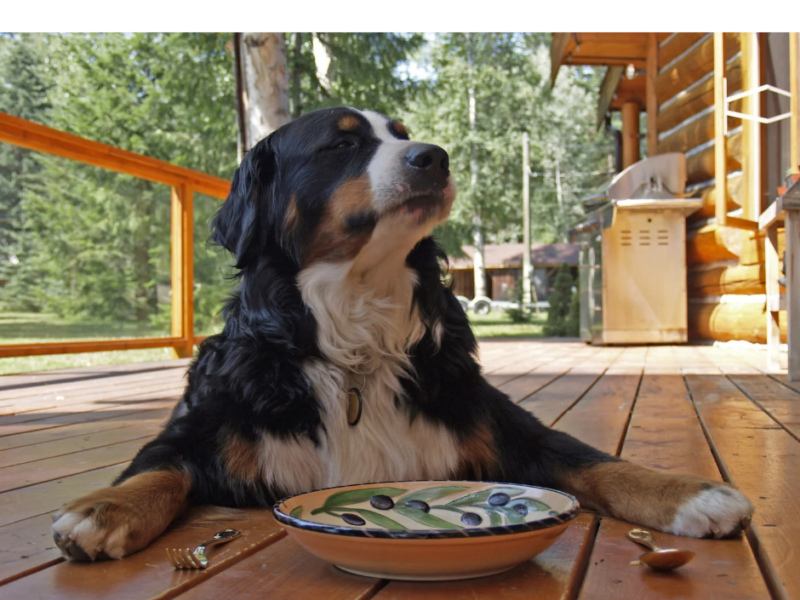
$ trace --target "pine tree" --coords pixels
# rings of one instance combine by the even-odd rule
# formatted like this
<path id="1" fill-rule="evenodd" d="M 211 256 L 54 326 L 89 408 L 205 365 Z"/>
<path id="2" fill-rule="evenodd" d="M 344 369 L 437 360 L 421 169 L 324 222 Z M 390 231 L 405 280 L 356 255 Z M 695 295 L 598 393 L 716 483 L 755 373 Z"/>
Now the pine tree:
<path id="1" fill-rule="evenodd" d="M 573 302 L 573 291 L 574 281 L 569 264 L 563 262 L 557 273 L 553 290 L 548 299 L 549 305 L 547 322 L 544 328 L 545 334 L 549 336 L 575 336 L 574 326 L 570 317 L 571 309 Z"/>
<path id="2" fill-rule="evenodd" d="M 0 143 L 0 287 L 5 287 L 0 304 L 7 309 L 33 309 L 28 292 L 30 281 L 15 277 L 19 269 L 19 254 L 24 253 L 21 232 L 24 224 L 20 207 L 25 186 L 36 180 L 40 167 L 33 153 L 15 146 Z M 0 111 L 29 120 L 46 122 L 49 105 L 47 97 L 47 85 L 43 75 L 44 61 L 44 36 L 33 34 L 0 37 L 0 86 L 3 91 L 0 95 Z"/>

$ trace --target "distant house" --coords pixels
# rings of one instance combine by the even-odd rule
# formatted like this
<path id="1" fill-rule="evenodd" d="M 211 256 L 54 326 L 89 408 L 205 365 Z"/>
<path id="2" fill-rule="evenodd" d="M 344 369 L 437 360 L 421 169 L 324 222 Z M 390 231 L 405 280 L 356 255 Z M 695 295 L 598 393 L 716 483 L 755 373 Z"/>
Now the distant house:
<path id="1" fill-rule="evenodd" d="M 494 300 L 516 300 L 516 285 L 522 274 L 523 250 L 525 246 L 521 243 L 486 245 L 484 249 L 485 262 L 487 274 L 487 295 Z M 533 280 L 539 301 L 546 300 L 553 284 L 556 270 L 564 263 L 569 264 L 577 275 L 579 244 L 563 243 L 553 244 L 532 244 L 531 259 L 533 270 Z M 471 299 L 475 297 L 473 256 L 475 251 L 474 246 L 466 245 L 462 247 L 463 257 L 449 257 L 450 265 L 450 272 L 454 285 L 454 293 Z"/>

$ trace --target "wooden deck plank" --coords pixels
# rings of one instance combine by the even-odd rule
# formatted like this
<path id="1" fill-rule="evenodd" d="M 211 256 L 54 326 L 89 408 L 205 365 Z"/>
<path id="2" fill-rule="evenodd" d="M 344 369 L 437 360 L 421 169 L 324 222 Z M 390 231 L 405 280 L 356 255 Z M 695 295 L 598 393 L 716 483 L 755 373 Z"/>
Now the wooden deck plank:
<path id="1" fill-rule="evenodd" d="M 20 521 L 0 528 L 0 586 L 14 580 L 63 561 L 61 552 L 55 545 L 50 529 L 53 517 L 52 512 Z M 0 588 L 0 595 L 4 594 Z"/>
<path id="2" fill-rule="evenodd" d="M 42 483 L 49 481 L 130 461 L 145 443 L 145 439 L 135 439 L 129 441 L 92 449 L 8 467 L 0 468 L 0 493 Z"/>
<path id="3" fill-rule="evenodd" d="M 84 379 L 100 379 L 128 373 L 139 373 L 164 369 L 187 367 L 191 359 L 175 359 L 177 360 L 154 361 L 143 363 L 132 363 L 98 366 L 77 367 L 50 371 L 40 371 L 18 374 L 0 375 L 0 391 L 4 392 L 11 389 L 32 388 L 78 381 Z"/>
<path id="4" fill-rule="evenodd" d="M 143 419 L 123 427 L 100 432 L 26 446 L 0 451 L 0 489 L 9 467 L 26 464 L 36 469 L 36 464 L 44 460 L 109 446 L 133 440 L 140 440 L 142 445 L 149 439 L 159 433 L 164 421 L 169 415 L 169 410 L 156 411 L 156 416 L 147 419 Z"/>
<path id="5" fill-rule="evenodd" d="M 58 395 L 66 397 L 71 396 L 79 396 L 85 392 L 94 393 L 104 390 L 117 388 L 129 385 L 140 385 L 149 381 L 174 380 L 182 380 L 186 371 L 184 367 L 174 367 L 139 373 L 126 373 L 102 378 L 95 380 L 85 380 L 21 389 L 7 389 L 0 392 L 0 405 L 6 406 L 12 403 L 33 403 L 53 398 Z"/>
<path id="6" fill-rule="evenodd" d="M 41 598 L 56 598 L 63 600 L 78 598 L 85 600 L 97 599 L 134 600 L 154 598 L 172 598 L 221 572 L 284 536 L 285 532 L 275 522 L 269 511 L 198 507 L 168 530 L 158 541 L 136 554 L 123 560 L 88 563 L 65 561 L 11 582 L 2 587 L 3 600 Z M 168 563 L 164 548 L 192 547 L 212 537 L 214 533 L 231 527 L 243 532 L 243 537 L 211 550 L 211 565 L 205 570 L 177 571 Z"/>
<path id="7" fill-rule="evenodd" d="M 0 436 L 13 435 L 77 423 L 108 419 L 153 408 L 174 407 L 183 392 L 183 388 L 173 388 L 144 394 L 140 396 L 130 396 L 123 401 L 107 404 L 103 402 L 95 402 L 77 405 L 73 405 L 56 410 L 0 417 Z"/>
<path id="8" fill-rule="evenodd" d="M 565 348 L 549 348 L 544 343 L 529 349 L 521 349 L 515 359 L 504 364 L 498 365 L 492 370 L 487 372 L 484 367 L 484 376 L 491 385 L 498 387 L 510 381 L 553 362 L 567 355 L 570 351 Z"/>
<path id="9" fill-rule="evenodd" d="M 23 397 L 10 397 L 0 402 L 0 416 L 47 409 L 55 407 L 59 408 L 74 404 L 105 399 L 111 400 L 124 397 L 126 395 L 146 392 L 166 387 L 178 387 L 185 384 L 183 369 L 169 369 L 155 372 L 116 378 L 107 378 L 93 385 L 83 386 L 68 389 L 64 387 L 53 389 L 49 386 L 37 394 Z"/>
<path id="10" fill-rule="evenodd" d="M 800 440 L 800 394 L 792 389 L 771 378 L 760 375 L 730 375 L 729 378 L 740 390 L 797 439 Z"/>
<path id="11" fill-rule="evenodd" d="M 273 544 L 180 596 L 181 600 L 190 600 L 231 597 L 241 600 L 269 597 L 284 600 L 304 600 L 312 598 L 324 598 L 328 600 L 353 600 L 370 597 L 385 584 L 379 579 L 351 575 L 309 554 L 293 540 L 287 538 Z"/>
<path id="12" fill-rule="evenodd" d="M 549 363 L 541 365 L 525 374 L 510 380 L 498 386 L 500 390 L 507 394 L 513 402 L 519 402 L 527 398 L 567 373 L 576 365 L 599 352 L 598 348 L 587 348 L 582 352 L 575 352 L 561 357 Z"/>
<path id="13" fill-rule="evenodd" d="M 161 408 L 140 410 L 132 413 L 103 420 L 86 421 L 64 426 L 11 435 L 0 436 L 0 457 L 4 451 L 42 444 L 47 444 L 58 441 L 76 437 L 94 435 L 128 427 L 138 423 L 153 420 L 159 420 L 164 423 L 171 413 L 172 406 Z"/>
<path id="14" fill-rule="evenodd" d="M 729 540 L 699 540 L 653 532 L 660 546 L 685 548 L 697 552 L 695 560 L 675 573 L 661 573 L 629 564 L 642 553 L 642 549 L 625 538 L 625 533 L 634 525 L 603 517 L 580 598 L 584 599 L 612 597 L 633 598 L 768 598 L 768 592 L 753 553 L 744 538 Z M 632 462 L 667 472 L 684 472 L 719 480 L 720 475 L 681 376 L 668 374 L 644 375 L 621 456 Z M 664 356 L 665 365 L 670 361 Z"/>
<path id="15" fill-rule="evenodd" d="M 71 500 L 86 494 L 98 488 L 108 486 L 126 467 L 127 463 L 123 463 L 35 485 L 0 494 L 0 535 L 2 535 L 2 527 L 6 525 L 58 510 L 62 505 Z"/>
<path id="16" fill-rule="evenodd" d="M 796 567 L 800 554 L 800 524 L 796 517 L 800 511 L 800 443 L 753 403 L 727 378 L 721 375 L 697 375 L 687 374 L 686 378 L 697 408 L 722 468 L 733 482 L 752 500 L 756 509 L 748 536 L 762 563 L 763 569 L 771 583 L 774 597 L 784 599 L 800 597 L 800 573 Z"/>
<path id="17" fill-rule="evenodd" d="M 543 388 L 519 404 L 545 423 L 553 423 L 584 395 L 621 353 L 621 349 L 609 348 L 604 348 L 601 352 L 575 366 L 564 376 Z"/>

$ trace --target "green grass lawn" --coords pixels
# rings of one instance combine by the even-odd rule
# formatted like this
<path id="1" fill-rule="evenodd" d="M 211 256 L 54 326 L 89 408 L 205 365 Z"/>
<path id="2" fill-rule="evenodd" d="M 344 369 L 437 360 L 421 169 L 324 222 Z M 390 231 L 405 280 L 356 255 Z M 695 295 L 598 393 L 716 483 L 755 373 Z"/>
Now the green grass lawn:
<path id="1" fill-rule="evenodd" d="M 69 320 L 50 314 L 22 313 L 2 313 L 0 317 L 0 344 L 14 344 L 77 340 L 167 336 L 168 332 L 144 324 L 127 322 L 113 323 Z M 157 361 L 172 358 L 172 350 L 168 348 L 59 355 L 4 358 L 0 359 L 0 375 L 6 374 L 87 366 Z M 477 338 L 512 338 L 543 337 L 543 325 L 546 321 L 547 313 L 534 314 L 531 323 L 514 324 L 504 311 L 494 311 L 487 315 L 468 314 Z"/>
<path id="2" fill-rule="evenodd" d="M 543 329 L 547 319 L 547 313 L 532 314 L 530 323 L 514 323 L 504 310 L 494 310 L 487 315 L 477 315 L 471 312 L 467 313 L 474 333 L 477 338 L 538 338 L 545 337 Z"/>
<path id="3" fill-rule="evenodd" d="M 1 313 L 0 318 L 0 344 L 24 344 L 56 341 L 169 336 L 168 332 L 139 323 L 122 322 L 116 323 L 81 321 L 74 321 L 43 313 Z M 169 359 L 173 357 L 171 348 L 156 348 L 154 349 L 58 355 L 4 358 L 0 359 L 0 375 L 5 374 L 99 365 L 146 362 Z"/>

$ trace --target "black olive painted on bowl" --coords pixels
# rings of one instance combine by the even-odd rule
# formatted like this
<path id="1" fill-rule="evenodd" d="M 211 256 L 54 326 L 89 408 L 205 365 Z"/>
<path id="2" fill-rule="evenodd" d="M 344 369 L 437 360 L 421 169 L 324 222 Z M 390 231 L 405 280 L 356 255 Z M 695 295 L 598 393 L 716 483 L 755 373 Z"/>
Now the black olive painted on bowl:
<path id="1" fill-rule="evenodd" d="M 510 500 L 510 496 L 506 493 L 502 492 L 498 492 L 491 495 L 488 499 L 488 504 L 491 506 L 503 506 L 507 504 Z"/>
<path id="2" fill-rule="evenodd" d="M 475 513 L 469 512 L 465 512 L 461 517 L 461 521 L 466 525 L 472 526 L 476 526 L 481 524 L 483 520 L 481 516 Z"/>
<path id="3" fill-rule="evenodd" d="M 371 497 L 370 500 L 370 505 L 374 508 L 381 510 L 391 510 L 394 506 L 394 501 L 388 496 L 379 494 Z"/>
<path id="4" fill-rule="evenodd" d="M 419 500 L 410 500 L 405 503 L 406 508 L 411 508 L 421 510 L 426 513 L 430 512 L 430 507 L 426 502 Z"/>
<path id="5" fill-rule="evenodd" d="M 527 516 L 528 512 L 528 507 L 524 504 L 516 504 L 511 506 L 511 507 L 518 515 L 523 516 Z"/>
<path id="6" fill-rule="evenodd" d="M 349 513 L 343 513 L 341 516 L 342 520 L 351 525 L 360 526 L 365 525 L 366 521 L 360 516 L 355 514 Z"/>

